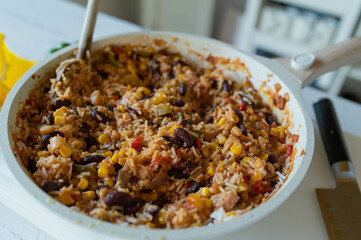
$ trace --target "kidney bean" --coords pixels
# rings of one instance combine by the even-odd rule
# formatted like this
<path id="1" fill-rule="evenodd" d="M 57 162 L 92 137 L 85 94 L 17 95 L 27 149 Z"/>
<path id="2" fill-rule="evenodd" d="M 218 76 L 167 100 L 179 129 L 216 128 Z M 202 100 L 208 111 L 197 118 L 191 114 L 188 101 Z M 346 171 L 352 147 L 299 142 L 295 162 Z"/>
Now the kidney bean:
<path id="1" fill-rule="evenodd" d="M 151 94 L 144 96 L 143 99 L 149 99 L 153 97 L 154 95 L 154 93 L 151 93 Z"/>
<path id="2" fill-rule="evenodd" d="M 36 172 L 37 171 L 36 162 L 34 159 L 34 157 L 30 157 L 28 160 L 28 168 L 29 170 L 32 174 Z"/>
<path id="3" fill-rule="evenodd" d="M 104 79 L 108 78 L 108 76 L 109 74 L 105 72 L 101 71 L 98 71 L 99 75 Z"/>
<path id="4" fill-rule="evenodd" d="M 183 173 L 184 172 L 175 168 L 172 168 L 172 169 L 168 171 L 168 175 L 171 176 L 172 176 L 178 179 L 188 178 L 188 175 Z"/>
<path id="5" fill-rule="evenodd" d="M 185 104 L 185 102 L 183 100 L 179 99 L 177 99 L 175 103 L 175 105 L 179 107 L 183 107 Z"/>
<path id="6" fill-rule="evenodd" d="M 278 159 L 276 155 L 274 154 L 269 154 L 268 158 L 268 162 L 272 163 L 273 164 L 277 163 L 278 161 Z"/>
<path id="7" fill-rule="evenodd" d="M 79 130 L 81 132 L 86 132 L 84 133 L 89 132 L 90 127 L 89 126 L 87 123 L 83 122 L 82 125 Z"/>
<path id="8" fill-rule="evenodd" d="M 59 184 L 58 183 L 45 180 L 40 184 L 40 188 L 46 192 L 54 191 L 55 190 L 59 190 L 62 186 Z"/>
<path id="9" fill-rule="evenodd" d="M 187 87 L 186 83 L 185 82 L 181 82 L 183 83 L 180 83 L 179 88 L 179 93 L 181 96 L 185 96 L 186 95 Z"/>
<path id="10" fill-rule="evenodd" d="M 192 137 L 185 129 L 181 128 L 176 128 L 178 129 L 175 129 L 174 133 L 175 137 L 185 143 L 188 147 L 192 147 L 194 145 L 194 141 Z"/>
<path id="11" fill-rule="evenodd" d="M 160 210 L 160 207 L 156 206 L 154 207 L 147 212 L 153 216 L 157 214 Z"/>
<path id="12" fill-rule="evenodd" d="M 243 116 L 241 112 L 237 109 L 232 109 L 237 117 L 238 117 L 239 121 L 239 123 L 242 123 L 243 121 Z"/>
<path id="13" fill-rule="evenodd" d="M 213 123 L 214 119 L 214 117 L 212 116 L 208 116 L 205 121 L 207 122 L 205 123 Z"/>
<path id="14" fill-rule="evenodd" d="M 95 138 L 92 136 L 87 136 L 89 137 L 85 138 L 86 146 L 85 150 L 88 151 L 92 146 L 97 145 L 97 141 L 96 138 Z"/>
<path id="15" fill-rule="evenodd" d="M 222 85 L 222 90 L 227 92 L 231 92 L 232 88 L 232 84 L 231 86 L 228 80 L 225 80 Z"/>
<path id="16" fill-rule="evenodd" d="M 152 204 L 158 206 L 160 208 L 161 208 L 166 204 L 169 202 L 166 198 L 161 197 L 154 201 L 152 201 Z"/>
<path id="17" fill-rule="evenodd" d="M 96 109 L 93 109 L 91 115 L 94 120 L 99 123 L 106 123 L 108 121 L 108 117 L 102 112 Z"/>
<path id="18" fill-rule="evenodd" d="M 184 126 L 193 124 L 193 120 L 191 119 L 183 119 L 182 121 L 181 119 L 180 125 Z"/>
<path id="19" fill-rule="evenodd" d="M 135 197 L 137 198 L 134 198 L 132 203 L 131 204 L 131 205 L 124 209 L 124 214 L 127 215 L 135 214 L 137 212 L 142 208 L 142 205 L 146 202 L 143 199 L 139 198 Z"/>
<path id="20" fill-rule="evenodd" d="M 91 155 L 86 157 L 85 157 L 81 159 L 81 164 L 87 164 L 95 162 L 100 162 L 104 159 L 106 158 L 102 155 Z"/>
<path id="21" fill-rule="evenodd" d="M 174 67 L 178 65 L 182 66 L 180 67 L 187 66 L 187 65 L 184 61 L 180 60 L 178 60 L 172 63 L 173 68 Z"/>
<path id="22" fill-rule="evenodd" d="M 58 100 L 55 98 L 54 97 L 53 105 L 54 109 L 57 109 L 63 106 L 69 106 L 71 104 L 71 100 L 70 99 L 66 99 Z"/>
<path id="23" fill-rule="evenodd" d="M 49 114 L 45 117 L 48 118 L 49 122 L 49 125 L 53 125 L 54 123 L 54 117 L 52 113 Z"/>
<path id="24" fill-rule="evenodd" d="M 104 202 L 109 206 L 113 206 L 117 205 L 118 206 L 122 206 L 126 207 L 132 204 L 133 200 L 134 201 L 132 197 L 131 197 L 127 194 L 123 192 L 115 191 L 111 191 L 106 194 L 104 198 Z"/>
<path id="25" fill-rule="evenodd" d="M 197 192 L 201 186 L 201 184 L 193 180 L 189 183 L 190 185 L 190 186 L 186 192 L 186 196 L 187 195 L 191 193 Z"/>
<path id="26" fill-rule="evenodd" d="M 184 143 L 178 139 L 177 138 L 165 135 L 161 136 L 166 140 L 179 146 L 180 146 Z"/>
<path id="27" fill-rule="evenodd" d="M 117 172 L 122 169 L 123 166 L 117 163 L 116 163 L 113 165 L 116 172 Z"/>
<path id="28" fill-rule="evenodd" d="M 42 139 L 42 143 L 41 141 L 43 148 L 46 148 L 49 143 L 50 138 L 54 137 L 58 135 L 62 137 L 64 137 L 64 134 L 63 133 L 58 131 L 54 131 L 54 132 L 49 133 L 43 136 Z"/>
<path id="29" fill-rule="evenodd" d="M 272 114 L 268 113 L 266 113 L 266 118 L 265 118 L 267 123 L 270 125 L 274 122 L 278 125 L 277 120 Z"/>
<path id="30" fill-rule="evenodd" d="M 217 89 L 218 83 L 217 84 L 217 80 L 213 79 L 210 79 L 209 82 L 211 83 L 211 87 L 214 89 Z"/>
<path id="31" fill-rule="evenodd" d="M 131 114 L 133 114 L 137 116 L 140 116 L 138 112 L 132 108 L 130 107 L 125 107 L 126 112 L 127 112 Z"/>
<path id="32" fill-rule="evenodd" d="M 243 125 L 245 124 L 239 123 L 238 126 L 242 132 L 243 135 L 246 136 L 247 136 L 248 132 L 245 126 Z"/>
<path id="33" fill-rule="evenodd" d="M 195 164 L 193 161 L 189 160 L 184 160 L 186 161 L 181 161 L 175 164 L 175 168 L 182 171 L 187 170 L 191 171 L 192 170 L 194 169 L 196 165 Z"/>
<path id="34" fill-rule="evenodd" d="M 106 108 L 107 110 L 112 111 L 113 111 L 114 107 L 114 106 L 107 105 Z"/>

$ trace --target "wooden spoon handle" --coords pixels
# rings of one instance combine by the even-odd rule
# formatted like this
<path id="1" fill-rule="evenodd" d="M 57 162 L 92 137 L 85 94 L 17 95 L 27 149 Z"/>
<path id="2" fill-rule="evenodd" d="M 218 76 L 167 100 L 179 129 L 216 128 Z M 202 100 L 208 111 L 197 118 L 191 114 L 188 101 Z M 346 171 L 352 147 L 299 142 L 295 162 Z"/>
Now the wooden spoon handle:
<path id="1" fill-rule="evenodd" d="M 290 73 L 298 79 L 303 87 L 313 82 L 317 78 L 323 74 L 333 70 L 335 70 L 343 66 L 353 64 L 361 60 L 361 36 L 358 37 L 355 37 L 341 43 L 329 46 L 311 53 L 314 55 L 315 59 L 311 67 L 307 69 L 303 70 L 296 69 L 291 66 L 292 57 L 284 58 L 277 58 L 273 59 Z"/>
<path id="2" fill-rule="evenodd" d="M 87 8 L 85 18 L 81 35 L 78 48 L 77 58 L 79 58 L 85 60 L 87 56 L 87 51 L 90 50 L 92 42 L 93 33 L 96 20 L 97 13 L 99 2 L 99 0 L 89 0 L 87 6 Z"/>

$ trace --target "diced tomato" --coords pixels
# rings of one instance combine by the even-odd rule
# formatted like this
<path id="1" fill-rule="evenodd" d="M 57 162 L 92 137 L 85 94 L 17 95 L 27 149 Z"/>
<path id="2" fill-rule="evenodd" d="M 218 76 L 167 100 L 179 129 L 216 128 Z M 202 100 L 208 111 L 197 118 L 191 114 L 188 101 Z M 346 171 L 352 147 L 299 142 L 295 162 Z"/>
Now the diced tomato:
<path id="1" fill-rule="evenodd" d="M 289 157 L 292 153 L 293 149 L 293 145 L 289 144 L 287 144 L 287 154 Z"/>
<path id="2" fill-rule="evenodd" d="M 239 110 L 240 111 L 241 111 L 245 109 L 246 107 L 246 103 L 244 102 L 240 105 Z"/>
<path id="3" fill-rule="evenodd" d="M 279 142 L 283 144 L 285 143 L 285 139 L 279 139 Z"/>
<path id="4" fill-rule="evenodd" d="M 259 180 L 255 182 L 254 181 L 252 192 L 252 194 L 256 195 L 258 194 L 262 194 L 267 192 L 271 189 L 270 188 L 269 184 L 262 185 L 260 180 Z"/>
<path id="5" fill-rule="evenodd" d="M 243 179 L 246 184 L 249 185 L 249 181 L 247 177 L 244 175 L 243 174 Z"/>
<path id="6" fill-rule="evenodd" d="M 119 54 L 123 52 L 121 48 L 120 47 L 115 45 L 113 48 L 113 50 L 115 54 Z"/>
<path id="7" fill-rule="evenodd" d="M 202 144 L 200 140 L 201 139 L 196 139 L 195 144 L 195 145 L 199 150 L 202 146 Z"/>
<path id="8" fill-rule="evenodd" d="M 190 183 L 188 181 L 184 186 L 185 188 L 189 188 L 190 187 Z"/>
<path id="9" fill-rule="evenodd" d="M 203 209 L 203 205 L 202 200 L 201 200 L 199 195 L 197 194 L 189 194 L 186 198 L 185 206 L 189 209 L 196 208 L 197 210 L 201 210 Z"/>
<path id="10" fill-rule="evenodd" d="M 135 149 L 136 151 L 140 151 L 142 147 L 142 143 L 143 139 L 141 136 L 139 136 L 135 138 L 131 144 L 131 148 Z"/>
<path id="11" fill-rule="evenodd" d="M 112 97 L 113 100 L 118 100 L 118 96 L 114 95 Z"/>
<path id="12" fill-rule="evenodd" d="M 200 93 L 204 93 L 205 89 L 201 87 L 200 89 Z"/>
<path id="13" fill-rule="evenodd" d="M 162 162 L 164 161 L 169 162 L 171 162 L 172 159 L 170 157 L 166 157 L 160 156 L 162 157 L 157 158 L 155 161 L 151 162 L 150 166 L 153 167 L 158 165 Z"/>

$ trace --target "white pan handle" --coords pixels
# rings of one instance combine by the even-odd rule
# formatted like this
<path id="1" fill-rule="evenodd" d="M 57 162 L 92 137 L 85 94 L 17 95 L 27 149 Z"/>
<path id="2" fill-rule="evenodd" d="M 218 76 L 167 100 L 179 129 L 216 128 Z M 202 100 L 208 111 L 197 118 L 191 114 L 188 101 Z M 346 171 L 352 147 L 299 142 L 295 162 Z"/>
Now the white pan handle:
<path id="1" fill-rule="evenodd" d="M 297 79 L 298 79 L 302 86 L 303 87 L 313 82 L 317 78 L 323 74 L 337 69 L 341 67 L 346 65 L 350 65 L 356 63 L 361 60 L 361 36 L 355 37 L 341 43 L 329 46 L 319 50 L 311 53 L 301 54 L 294 57 L 284 58 L 276 58 L 272 59 L 279 64 Z"/>

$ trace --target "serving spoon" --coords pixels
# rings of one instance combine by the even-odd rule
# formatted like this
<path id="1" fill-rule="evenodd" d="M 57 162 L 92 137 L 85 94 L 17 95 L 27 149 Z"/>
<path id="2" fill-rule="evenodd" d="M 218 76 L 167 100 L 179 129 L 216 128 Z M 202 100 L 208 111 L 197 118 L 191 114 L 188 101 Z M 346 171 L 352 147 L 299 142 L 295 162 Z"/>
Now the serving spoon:
<path id="1" fill-rule="evenodd" d="M 65 69 L 75 62 L 83 62 L 88 59 L 89 59 L 94 29 L 98 10 L 99 0 L 89 0 L 87 6 L 85 17 L 81 34 L 77 53 L 76 58 L 73 58 L 63 61 L 57 69 L 56 72 L 57 77 L 56 78 L 58 82 L 60 80 Z"/>

